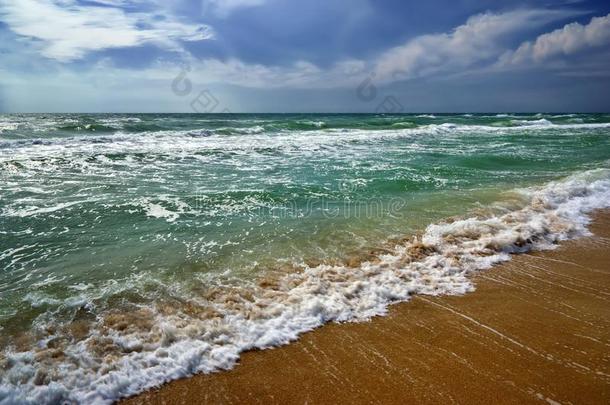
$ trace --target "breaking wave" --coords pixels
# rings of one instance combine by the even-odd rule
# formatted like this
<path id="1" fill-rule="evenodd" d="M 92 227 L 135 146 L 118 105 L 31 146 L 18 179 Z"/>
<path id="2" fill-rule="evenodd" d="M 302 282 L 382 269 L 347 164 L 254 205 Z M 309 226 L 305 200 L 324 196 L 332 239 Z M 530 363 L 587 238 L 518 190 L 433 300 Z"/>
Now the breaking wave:
<path id="1" fill-rule="evenodd" d="M 521 133 L 525 131 L 548 130 L 566 131 L 584 129 L 599 129 L 610 128 L 610 123 L 588 123 L 554 124 L 545 119 L 533 121 L 514 121 L 508 126 L 476 125 L 466 125 L 454 123 L 433 124 L 414 127 L 411 122 L 399 122 L 391 124 L 391 129 L 366 130 L 356 129 L 341 129 L 315 130 L 296 137 L 292 132 L 279 133 L 269 138 L 264 127 L 259 126 L 240 128 L 229 128 L 158 131 L 136 133 L 120 132 L 104 135 L 87 135 L 53 138 L 16 139 L 0 140 L 0 161 L 25 155 L 79 153 L 90 151 L 100 152 L 98 146 L 103 143 L 110 152 L 120 153 L 133 151 L 142 152 L 162 152 L 183 151 L 188 148 L 199 149 L 203 147 L 212 148 L 216 147 L 228 150 L 254 149 L 276 145 L 312 148 L 324 144 L 335 144 L 358 140 L 368 140 L 459 133 Z M 236 142 L 234 138 L 226 135 L 249 135 Z M 263 138 L 266 145 L 261 146 Z M 265 135 L 258 139 L 257 135 Z"/>
<path id="2" fill-rule="evenodd" d="M 474 290 L 468 275 L 509 259 L 511 254 L 555 247 L 559 241 L 587 235 L 588 213 L 595 209 L 610 206 L 610 169 L 598 169 L 580 173 L 542 187 L 514 190 L 519 202 L 494 214 L 472 216 L 429 225 L 421 234 L 409 236 L 386 248 L 364 253 L 346 263 L 293 264 L 270 272 L 248 283 L 213 286 L 197 295 L 183 296 L 175 290 L 175 301 L 136 306 L 130 311 L 107 311 L 91 319 L 86 313 L 61 326 L 40 325 L 36 344 L 23 351 L 16 343 L 0 355 L 0 366 L 4 371 L 0 379 L 0 398 L 9 403 L 56 403 L 64 401 L 76 401 L 84 403 L 107 403 L 168 381 L 197 373 L 228 369 L 235 365 L 241 352 L 255 348 L 264 349 L 289 343 L 303 333 L 329 322 L 361 321 L 386 313 L 389 304 L 407 300 L 414 294 L 461 294 Z M 141 201 L 148 206 L 149 215 L 167 217 L 172 215 L 148 201 Z M 30 296 L 29 301 L 45 301 L 44 296 Z"/>
<path id="3" fill-rule="evenodd" d="M 349 115 L 342 117 L 330 115 L 263 115 L 248 117 L 233 114 L 212 116 L 187 115 L 187 123 L 181 116 L 169 115 L 141 114 L 137 116 L 111 115 L 78 115 L 74 114 L 60 115 L 24 115 L 8 115 L 0 116 L 0 137 L 22 137 L 34 133 L 42 136 L 59 132 L 64 136 L 69 136 L 122 133 L 150 133 L 168 131 L 184 128 L 184 132 L 195 131 L 206 131 L 212 134 L 245 134 L 272 133 L 347 129 L 352 130 L 390 130 L 400 127 L 401 122 L 409 123 L 410 127 L 424 131 L 436 125 L 451 124 L 467 127 L 487 126 L 498 127 L 540 126 L 550 124 L 559 126 L 573 123 L 593 121 L 607 121 L 607 117 L 588 114 L 538 114 L 534 115 L 512 114 L 483 115 L 479 114 L 464 114 L 459 116 L 443 114 L 407 114 L 375 116 Z"/>

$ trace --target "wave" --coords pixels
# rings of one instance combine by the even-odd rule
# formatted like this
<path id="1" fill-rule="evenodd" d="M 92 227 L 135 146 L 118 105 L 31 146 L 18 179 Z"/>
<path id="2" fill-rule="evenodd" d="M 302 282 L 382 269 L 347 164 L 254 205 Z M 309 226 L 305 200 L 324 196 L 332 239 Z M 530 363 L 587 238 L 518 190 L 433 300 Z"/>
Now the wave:
<path id="1" fill-rule="evenodd" d="M 577 117 L 577 114 L 576 114 L 570 113 L 572 114 L 560 114 L 552 115 L 551 118 L 570 118 Z"/>
<path id="2" fill-rule="evenodd" d="M 51 129 L 55 130 L 74 132 L 110 132 L 114 131 L 120 127 L 95 123 L 78 123 L 74 124 L 68 125 L 64 124 L 60 125 Z"/>
<path id="3" fill-rule="evenodd" d="M 14 117 L 9 120 L 0 120 L 0 134 L 18 131 L 25 133 L 50 133 L 57 132 L 71 134 L 75 134 L 92 132 L 109 133 L 120 131 L 137 133 L 142 132 L 163 131 L 171 130 L 177 126 L 183 126 L 187 127 L 199 124 L 206 126 L 205 130 L 223 134 L 245 134 L 266 132 L 274 132 L 286 130 L 313 130 L 327 127 L 327 122 L 319 120 L 301 120 L 251 119 L 172 119 L 144 119 L 136 117 L 118 117 L 102 118 L 90 116 L 84 116 L 79 118 L 53 117 L 36 117 L 19 118 Z M 248 124 L 255 124 L 249 128 Z"/>
<path id="4" fill-rule="evenodd" d="M 401 121 L 392 123 L 386 128 L 367 129 L 351 128 L 339 128 L 319 129 L 327 125 L 323 122 L 306 124 L 318 128 L 305 134 L 308 136 L 323 135 L 333 133 L 341 133 L 360 136 L 367 135 L 423 135 L 444 132 L 467 132 L 490 131 L 494 132 L 503 131 L 513 132 L 519 130 L 529 131 L 534 127 L 552 129 L 587 129 L 610 128 L 610 123 L 582 123 L 578 122 L 562 124 L 556 124 L 546 119 L 537 120 L 514 120 L 497 122 L 493 125 L 468 124 L 447 122 L 439 124 L 417 125 L 409 121 Z M 121 131 L 97 136 L 93 134 L 67 137 L 55 137 L 22 139 L 7 139 L 0 143 L 0 149 L 17 148 L 21 146 L 36 145 L 87 143 L 110 143 L 124 141 L 143 141 L 147 139 L 191 137 L 205 137 L 225 135 L 251 135 L 266 134 L 270 131 L 264 126 L 257 125 L 250 127 L 224 127 L 213 129 L 206 128 L 183 130 L 167 130 L 136 132 L 127 132 Z M 279 132 L 279 135 L 285 134 L 290 135 L 298 134 L 301 130 L 291 131 L 285 130 Z M 399 128 L 403 125 L 407 128 Z"/>
<path id="5" fill-rule="evenodd" d="M 407 300 L 414 294 L 462 294 L 475 289 L 467 276 L 510 258 L 511 254 L 555 247 L 558 241 L 588 235 L 589 213 L 595 209 L 610 206 L 610 168 L 586 171 L 538 188 L 515 190 L 521 201 L 518 206 L 503 214 L 467 217 L 429 225 L 422 234 L 404 239 L 392 248 L 366 254 L 350 263 L 310 265 L 296 263 L 292 268 L 274 271 L 246 285 L 215 287 L 196 296 L 181 297 L 174 302 L 138 307 L 132 311 L 103 313 L 89 323 L 85 334 L 74 332 L 74 324 L 62 328 L 39 328 L 47 331 L 34 348 L 26 351 L 10 348 L 0 358 L 4 373 L 0 378 L 0 397 L 11 403 L 55 403 L 65 401 L 88 403 L 108 403 L 168 381 L 197 373 L 228 369 L 235 365 L 241 352 L 255 348 L 264 349 L 290 343 L 303 333 L 329 322 L 361 321 L 386 313 L 389 304 Z M 143 200 L 152 215 L 171 216 Z M 29 296 L 29 300 L 43 300 L 48 298 Z"/>
<path id="6" fill-rule="evenodd" d="M 56 132 L 71 133 L 78 133 L 99 132 L 110 133 L 121 130 L 126 130 L 135 132 L 160 130 L 165 129 L 156 121 L 145 121 L 137 117 L 117 117 L 101 118 L 93 116 L 66 116 L 54 115 L 48 116 L 33 115 L 35 116 L 16 117 L 0 117 L 0 134 L 18 131 L 22 133 L 52 133 Z"/>
<path id="7" fill-rule="evenodd" d="M 307 120 L 303 121 L 297 121 L 296 123 L 303 126 L 307 127 L 322 128 L 326 126 L 327 124 L 323 121 L 310 121 Z"/>
<path id="8" fill-rule="evenodd" d="M 542 118 L 541 118 L 537 120 L 511 120 L 511 123 L 516 125 L 517 126 L 550 126 L 554 125 L 552 122 L 546 119 Z"/>
<path id="9" fill-rule="evenodd" d="M 0 134 L 1 134 L 6 131 L 14 131 L 18 129 L 19 127 L 19 123 L 17 122 L 0 122 Z"/>
<path id="10" fill-rule="evenodd" d="M 429 128 L 437 128 L 452 129 L 461 132 L 469 132 L 485 130 L 494 132 L 503 131 L 512 132 L 521 130 L 525 131 L 533 129 L 591 129 L 610 128 L 610 123 L 577 123 L 557 124 L 545 119 L 537 120 L 519 120 L 501 121 L 494 123 L 497 125 L 470 125 L 451 123 L 438 124 L 426 126 Z"/>
<path id="11" fill-rule="evenodd" d="M 266 131 L 265 127 L 258 125 L 250 127 L 226 127 L 220 128 L 213 130 L 207 130 L 211 133 L 216 134 L 232 135 L 249 134 L 260 134 Z"/>
<path id="12" fill-rule="evenodd" d="M 425 132 L 434 129 L 436 125 L 456 125 L 461 129 L 468 128 L 475 129 L 489 127 L 517 127 L 533 126 L 571 124 L 570 120 L 587 118 L 593 125 L 604 118 L 596 116 L 577 116 L 573 114 L 553 115 L 527 115 L 515 114 L 475 115 L 465 114 L 452 116 L 444 115 L 422 114 L 418 115 L 400 115 L 384 117 L 353 117 L 313 116 L 306 119 L 295 116 L 282 117 L 278 116 L 242 118 L 218 118 L 198 119 L 194 117 L 152 117 L 110 116 L 106 117 L 90 115 L 76 116 L 72 115 L 64 116 L 55 115 L 45 116 L 0 116 L 0 136 L 7 137 L 30 138 L 39 134 L 43 137 L 70 137 L 123 134 L 140 134 L 144 135 L 176 131 L 177 127 L 187 133 L 210 135 L 252 135 L 266 133 L 272 134 L 327 131 L 391 131 L 400 128 L 410 128 Z M 415 119 L 421 119 L 419 123 L 407 123 Z M 432 119 L 437 124 L 430 124 Z M 495 118 L 497 122 L 489 122 Z M 557 120 L 556 124 L 549 120 Z"/>
<path id="13" fill-rule="evenodd" d="M 449 137 L 453 135 L 475 134 L 480 137 L 517 135 L 539 131 L 556 131 L 556 136 L 574 136 L 574 131 L 610 128 L 610 123 L 577 123 L 557 124 L 539 120 L 518 125 L 511 123 L 507 126 L 477 125 L 467 125 L 455 123 L 434 124 L 415 127 L 407 122 L 394 123 L 392 129 L 376 129 L 372 130 L 328 128 L 304 131 L 288 131 L 269 133 L 261 126 L 256 126 L 238 129 L 230 128 L 227 135 L 220 130 L 200 129 L 159 131 L 138 133 L 118 132 L 110 134 L 91 134 L 65 137 L 47 137 L 0 140 L 0 171 L 35 176 L 42 172 L 52 172 L 70 167 L 76 170 L 112 170 L 118 167 L 136 167 L 144 159 L 191 159 L 207 161 L 214 156 L 247 153 L 261 154 L 267 156 L 271 153 L 305 153 L 331 150 L 338 153 L 339 149 L 351 144 L 375 145 L 388 140 L 413 139 L 438 136 Z"/>

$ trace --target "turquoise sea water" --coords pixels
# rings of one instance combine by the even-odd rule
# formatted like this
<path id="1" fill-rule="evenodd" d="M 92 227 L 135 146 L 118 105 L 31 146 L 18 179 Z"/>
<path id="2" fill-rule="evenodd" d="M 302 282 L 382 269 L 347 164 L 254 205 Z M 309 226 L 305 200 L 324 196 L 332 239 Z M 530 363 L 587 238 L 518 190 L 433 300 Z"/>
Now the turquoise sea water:
<path id="1" fill-rule="evenodd" d="M 46 402 L 62 399 L 109 401 L 172 378 L 232 365 L 241 350 L 284 343 L 325 321 L 367 317 L 390 302 L 420 291 L 385 280 L 375 287 L 393 291 L 372 306 L 365 299 L 331 302 L 306 298 L 291 306 L 269 291 L 291 294 L 306 283 L 267 289 L 259 280 L 306 274 L 309 282 L 332 265 L 351 275 L 346 264 L 393 245 L 395 239 L 424 233 L 429 225 L 446 222 L 447 218 L 494 217 L 518 210 L 530 203 L 521 190 L 537 190 L 576 177 L 584 191 L 569 191 L 565 201 L 599 193 L 603 202 L 610 160 L 610 114 L 310 115 L 31 114 L 0 116 L 0 348 L 4 371 L 0 378 L 0 397 Z M 120 326 L 107 320 L 140 311 L 149 322 L 138 330 L 126 318 Z M 318 294 L 324 298 L 335 285 L 330 281 Z M 456 292 L 469 289 L 451 279 Z M 424 269 L 410 269 L 414 281 Z M 441 282 L 441 293 L 454 291 Z M 194 320 L 205 322 L 191 331 Z M 308 306 L 321 305 L 319 312 Z"/>

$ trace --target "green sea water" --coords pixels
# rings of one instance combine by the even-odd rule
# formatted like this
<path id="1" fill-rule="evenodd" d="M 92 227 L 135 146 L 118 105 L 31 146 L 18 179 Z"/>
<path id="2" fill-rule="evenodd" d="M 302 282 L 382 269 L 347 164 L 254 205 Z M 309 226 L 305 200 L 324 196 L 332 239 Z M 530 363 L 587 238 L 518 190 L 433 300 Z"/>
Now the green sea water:
<path id="1" fill-rule="evenodd" d="M 302 264 L 338 262 L 385 245 L 390 239 L 413 235 L 449 217 L 463 217 L 482 212 L 502 212 L 520 204 L 514 190 L 542 185 L 581 172 L 610 167 L 610 114 L 563 114 L 311 115 L 239 114 L 215 115 L 129 114 L 29 114 L 0 116 L 0 346 L 11 347 L 18 335 L 83 318 L 94 319 L 109 311 L 148 307 L 159 301 L 184 302 L 208 289 L 238 287 L 279 268 Z"/>

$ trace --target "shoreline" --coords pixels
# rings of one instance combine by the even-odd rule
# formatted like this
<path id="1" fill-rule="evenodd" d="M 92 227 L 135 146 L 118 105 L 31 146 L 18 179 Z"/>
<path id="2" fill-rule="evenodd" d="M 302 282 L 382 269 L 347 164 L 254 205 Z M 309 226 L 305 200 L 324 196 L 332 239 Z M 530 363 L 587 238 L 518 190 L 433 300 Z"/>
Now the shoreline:
<path id="1" fill-rule="evenodd" d="M 595 211 L 590 229 L 595 236 L 564 242 L 556 250 L 514 255 L 510 261 L 473 275 L 476 291 L 460 296 L 415 296 L 409 301 L 390 306 L 388 314 L 362 323 L 331 323 L 303 335 L 294 343 L 271 350 L 243 352 L 237 366 L 231 370 L 178 380 L 119 402 L 123 404 L 238 403 L 369 403 L 373 402 L 390 403 L 478 402 L 527 403 L 605 403 L 610 401 L 610 255 L 610 210 Z"/>

